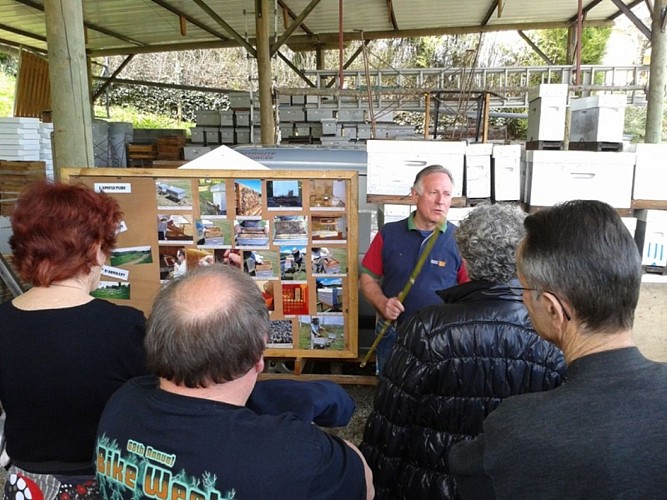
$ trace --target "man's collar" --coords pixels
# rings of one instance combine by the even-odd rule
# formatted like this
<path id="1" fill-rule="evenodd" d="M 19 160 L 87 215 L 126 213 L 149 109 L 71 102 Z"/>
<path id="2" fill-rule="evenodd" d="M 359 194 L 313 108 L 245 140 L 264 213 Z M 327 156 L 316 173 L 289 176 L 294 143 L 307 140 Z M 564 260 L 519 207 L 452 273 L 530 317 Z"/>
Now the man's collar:
<path id="1" fill-rule="evenodd" d="M 414 217 L 417 211 L 413 211 L 409 216 L 407 221 L 408 225 L 408 229 L 411 231 L 419 231 L 414 222 Z M 446 232 L 447 223 L 446 219 L 445 219 L 442 224 L 438 226 L 439 231 L 443 233 Z"/>

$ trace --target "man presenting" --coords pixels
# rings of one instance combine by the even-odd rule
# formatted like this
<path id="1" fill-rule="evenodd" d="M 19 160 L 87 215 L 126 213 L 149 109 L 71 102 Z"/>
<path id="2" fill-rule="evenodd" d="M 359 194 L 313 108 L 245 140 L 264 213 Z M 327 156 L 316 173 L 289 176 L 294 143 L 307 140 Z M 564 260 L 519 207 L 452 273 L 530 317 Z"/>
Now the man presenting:
<path id="1" fill-rule="evenodd" d="M 635 242 L 613 208 L 603 202 L 577 200 L 541 210 L 524 221 L 527 233 L 517 252 L 517 267 L 525 304 L 537 333 L 561 348 L 568 364 L 567 381 L 555 390 L 510 397 L 483 421 L 483 434 L 471 441 L 455 445 L 449 455 L 450 471 L 455 474 L 462 498 L 522 498 L 558 499 L 567 498 L 664 498 L 667 484 L 667 429 L 664 422 L 667 411 L 667 364 L 653 362 L 642 356 L 632 340 L 632 327 L 641 284 L 641 261 Z"/>
<path id="2" fill-rule="evenodd" d="M 133 379 L 113 395 L 99 421 L 96 462 L 101 497 L 110 499 L 155 498 L 224 499 L 296 498 L 321 499 L 372 499 L 374 495 L 371 473 L 358 449 L 349 443 L 325 433 L 316 426 L 302 421 L 292 414 L 260 415 L 244 407 L 264 366 L 263 353 L 269 330 L 268 310 L 255 282 L 239 270 L 228 266 L 215 265 L 200 268 L 170 282 L 159 293 L 149 318 L 145 340 L 148 370 L 154 375 Z"/>
<path id="3" fill-rule="evenodd" d="M 396 336 L 396 328 L 414 312 L 426 306 L 442 303 L 436 292 L 467 281 L 467 275 L 454 238 L 455 226 L 445 220 L 451 204 L 453 178 L 449 170 L 439 164 L 424 167 L 417 175 L 410 193 L 417 209 L 406 219 L 384 225 L 373 240 L 362 262 L 359 284 L 365 298 L 376 310 L 379 315 L 375 333 L 379 333 L 385 320 L 395 322 L 386 332 L 376 351 L 377 362 L 376 369 L 378 374 L 388 356 Z M 401 304 L 397 296 L 405 286 L 423 250 L 431 238 L 437 239 L 410 291 Z"/>

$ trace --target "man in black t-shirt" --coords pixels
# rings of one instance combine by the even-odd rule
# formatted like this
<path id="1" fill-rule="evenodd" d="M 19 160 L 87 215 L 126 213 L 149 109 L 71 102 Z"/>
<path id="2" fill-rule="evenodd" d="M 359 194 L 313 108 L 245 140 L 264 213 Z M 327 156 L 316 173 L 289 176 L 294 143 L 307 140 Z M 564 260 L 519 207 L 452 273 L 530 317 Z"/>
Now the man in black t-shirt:
<path id="1" fill-rule="evenodd" d="M 227 266 L 216 265 L 196 269 L 182 278 L 172 280 L 158 295 L 150 317 L 145 341 L 148 368 L 154 375 L 131 380 L 111 398 L 102 416 L 98 431 L 96 463 L 101 495 L 105 498 L 124 499 L 143 497 L 219 499 L 297 498 L 320 499 L 372 499 L 374 495 L 370 470 L 358 449 L 351 444 L 321 431 L 317 426 L 302 421 L 292 414 L 260 415 L 244 406 L 264 366 L 263 353 L 269 330 L 268 311 L 256 283 L 239 270 Z"/>

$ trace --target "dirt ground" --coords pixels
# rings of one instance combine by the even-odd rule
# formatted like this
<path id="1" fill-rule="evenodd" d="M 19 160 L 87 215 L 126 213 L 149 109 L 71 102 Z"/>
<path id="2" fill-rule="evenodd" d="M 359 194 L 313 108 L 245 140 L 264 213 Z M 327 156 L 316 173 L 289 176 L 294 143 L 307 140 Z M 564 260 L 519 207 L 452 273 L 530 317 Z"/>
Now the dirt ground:
<path id="1" fill-rule="evenodd" d="M 635 341 L 644 355 L 650 359 L 657 361 L 667 362 L 667 282 L 660 283 L 643 283 L 638 307 L 636 311 L 634 330 Z"/>

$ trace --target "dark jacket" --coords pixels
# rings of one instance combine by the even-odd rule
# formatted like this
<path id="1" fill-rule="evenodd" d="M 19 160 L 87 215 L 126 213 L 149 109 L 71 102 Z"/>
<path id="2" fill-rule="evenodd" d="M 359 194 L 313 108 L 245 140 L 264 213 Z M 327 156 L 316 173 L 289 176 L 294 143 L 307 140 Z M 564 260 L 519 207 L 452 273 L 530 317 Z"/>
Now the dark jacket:
<path id="1" fill-rule="evenodd" d="M 552 389 L 560 384 L 565 371 L 564 359 L 559 349 L 541 338 L 534 332 L 520 294 L 513 293 L 509 286 L 473 281 L 439 292 L 445 304 L 426 308 L 414 314 L 399 330 L 395 345 L 379 379 L 373 410 L 366 424 L 363 441 L 360 447 L 373 472 L 377 499 L 425 499 L 456 498 L 456 489 L 448 470 L 447 453 L 453 443 L 474 437 L 481 432 L 483 419 L 498 406 L 502 399 L 518 394 Z"/>

